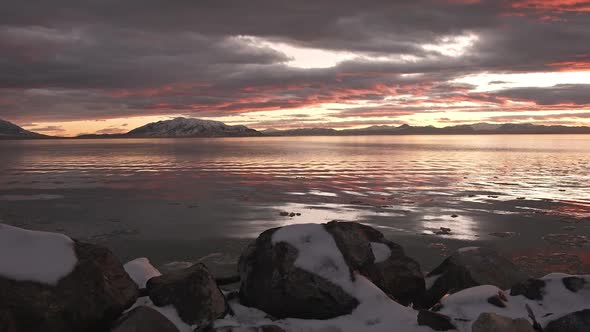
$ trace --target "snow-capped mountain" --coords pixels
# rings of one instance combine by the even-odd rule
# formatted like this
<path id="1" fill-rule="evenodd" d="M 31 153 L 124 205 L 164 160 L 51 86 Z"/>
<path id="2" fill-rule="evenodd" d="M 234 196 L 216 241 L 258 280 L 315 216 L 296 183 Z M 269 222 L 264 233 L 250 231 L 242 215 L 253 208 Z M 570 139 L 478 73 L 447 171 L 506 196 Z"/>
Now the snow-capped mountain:
<path id="1" fill-rule="evenodd" d="M 124 135 L 130 137 L 228 137 L 251 136 L 258 136 L 263 135 L 259 132 L 242 125 L 227 125 L 219 121 L 205 120 L 179 117 L 171 120 L 160 121 L 152 123 L 136 128 Z"/>
<path id="2" fill-rule="evenodd" d="M 28 131 L 8 121 L 0 120 L 0 138 L 44 138 L 48 136 Z"/>

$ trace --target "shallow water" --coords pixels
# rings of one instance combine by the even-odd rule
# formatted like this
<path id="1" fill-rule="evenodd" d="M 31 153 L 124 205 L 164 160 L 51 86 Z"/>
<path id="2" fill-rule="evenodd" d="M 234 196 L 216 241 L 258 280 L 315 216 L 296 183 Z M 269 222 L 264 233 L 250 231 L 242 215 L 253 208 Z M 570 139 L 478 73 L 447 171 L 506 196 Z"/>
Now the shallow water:
<path id="1" fill-rule="evenodd" d="M 363 222 L 377 227 L 393 240 L 400 243 L 429 270 L 450 251 L 465 245 L 490 245 L 502 250 L 523 265 L 537 270 L 551 254 L 561 266 L 567 261 L 572 263 L 561 269 L 590 271 L 590 249 L 583 242 L 590 234 L 590 135 L 493 135 L 488 136 L 385 136 L 176 139 L 69 140 L 0 141 L 0 218 L 4 222 L 30 228 L 64 232 L 74 237 L 109 245 L 123 260 L 146 255 L 158 264 L 174 261 L 194 261 L 203 257 L 210 263 L 231 269 L 241 248 L 264 229 L 293 223 L 324 222 L 336 219 Z M 451 228 L 451 235 L 435 235 L 441 226 Z M 292 217 L 278 215 L 282 211 L 302 214 Z"/>

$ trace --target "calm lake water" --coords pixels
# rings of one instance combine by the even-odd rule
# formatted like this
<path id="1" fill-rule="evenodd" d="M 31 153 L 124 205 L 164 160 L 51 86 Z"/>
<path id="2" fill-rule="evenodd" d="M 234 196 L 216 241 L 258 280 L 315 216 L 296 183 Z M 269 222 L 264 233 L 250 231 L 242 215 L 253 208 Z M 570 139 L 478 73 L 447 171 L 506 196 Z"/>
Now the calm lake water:
<path id="1" fill-rule="evenodd" d="M 502 251 L 534 274 L 553 269 L 589 273 L 590 267 L 590 135 L 494 135 L 490 136 L 384 136 L 175 139 L 67 140 L 0 141 L 0 218 L 3 222 L 28 228 L 63 232 L 74 237 L 107 245 L 124 260 L 146 255 L 159 266 L 175 262 L 192 262 L 201 259 L 222 273 L 231 273 L 241 248 L 265 229 L 293 223 L 324 222 L 336 219 L 367 223 L 379 228 L 391 239 L 399 243 L 428 270 L 437 264 L 452 250 L 467 245 L 488 245 Z M 449 235 L 435 235 L 441 227 L 452 228 Z M 282 211 L 302 214 L 292 217 L 279 215 Z"/>

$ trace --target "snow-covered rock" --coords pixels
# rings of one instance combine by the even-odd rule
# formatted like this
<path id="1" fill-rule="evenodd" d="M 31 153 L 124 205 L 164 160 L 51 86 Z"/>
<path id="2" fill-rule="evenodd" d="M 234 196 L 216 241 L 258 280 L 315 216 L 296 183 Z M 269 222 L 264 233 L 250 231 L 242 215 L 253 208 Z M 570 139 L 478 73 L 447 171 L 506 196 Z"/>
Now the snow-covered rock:
<path id="1" fill-rule="evenodd" d="M 78 259 L 74 250 L 74 241 L 65 235 L 54 233 L 27 230 L 3 224 L 0 224 L 0 277 L 18 281 L 31 281 L 51 285 L 56 285 L 58 281 L 73 271 Z"/>
<path id="2" fill-rule="evenodd" d="M 243 304 L 259 308 L 277 317 L 291 317 L 325 319 L 350 313 L 359 303 L 360 295 L 352 292 L 352 285 L 359 276 L 367 279 L 392 298 L 403 304 L 408 304 L 421 295 L 424 289 L 424 282 L 419 266 L 416 262 L 405 256 L 401 247 L 384 239 L 383 235 L 375 229 L 358 223 L 331 222 L 324 225 L 311 224 L 301 225 L 294 225 L 266 231 L 244 251 L 239 264 L 241 280 L 240 298 Z"/>
<path id="3" fill-rule="evenodd" d="M 26 231 L 2 225 L 0 232 L 4 236 L 0 241 L 0 245 L 4 246 L 0 255 L 8 254 L 12 257 L 0 256 L 0 264 L 5 270 L 8 265 L 10 270 L 0 276 L 0 313 L 6 317 L 15 330 L 20 332 L 37 331 L 91 331 L 101 327 L 106 327 L 126 309 L 133 305 L 138 295 L 138 288 L 125 271 L 120 263 L 108 249 L 100 246 L 74 241 L 61 235 Z M 19 257 L 31 264 L 42 264 L 41 267 L 32 267 L 25 264 L 13 264 L 14 257 Z M 17 240 L 30 241 L 21 245 L 10 241 L 12 235 Z M 40 262 L 34 255 L 51 261 Z M 10 246 L 7 252 L 7 242 Z"/>
<path id="4" fill-rule="evenodd" d="M 137 284 L 139 288 L 145 288 L 148 280 L 154 277 L 162 275 L 156 268 L 151 265 L 150 261 L 146 258 L 142 257 L 143 258 L 138 258 L 129 262 L 124 265 L 125 270 L 136 284 Z"/>
<path id="5" fill-rule="evenodd" d="M 483 313 L 493 313 L 513 319 L 522 318 L 527 319 L 532 325 L 531 312 L 540 326 L 545 327 L 549 323 L 573 312 L 590 309 L 590 285 L 576 291 L 575 292 L 567 288 L 564 279 L 575 277 L 590 282 L 590 276 L 576 276 L 554 273 L 539 279 L 544 284 L 540 291 L 541 297 L 528 298 L 523 294 L 515 294 L 509 290 L 503 291 L 494 286 L 484 285 L 466 289 L 443 298 L 438 312 L 452 318 L 457 324 L 459 331 L 470 332 L 474 321 Z M 489 299 L 499 295 L 504 305 L 500 305 Z"/>
<path id="6" fill-rule="evenodd" d="M 423 295 L 425 287 L 423 275 L 417 262 L 406 256 L 402 247 L 386 239 L 382 233 L 372 227 L 358 223 L 350 222 L 333 222 L 325 224 L 326 231 L 331 234 L 351 271 L 356 271 L 367 278 L 384 292 L 399 303 L 406 305 L 413 303 Z"/>
<path id="7" fill-rule="evenodd" d="M 228 307 L 224 297 L 205 265 L 198 263 L 187 269 L 181 270 L 168 273 L 163 275 L 150 278 L 147 282 L 146 287 L 151 301 L 158 307 L 171 306 L 175 309 L 182 321 L 189 325 L 195 325 L 200 326 L 205 325 L 214 320 L 223 317 L 227 311 Z"/>
<path id="8" fill-rule="evenodd" d="M 349 314 L 358 304 L 357 300 L 338 285 L 325 277 L 330 273 L 344 276 L 344 279 L 350 279 L 350 272 L 341 255 L 336 257 L 328 256 L 334 248 L 339 253 L 332 237 L 324 229 L 322 225 L 298 225 L 267 230 L 245 249 L 239 260 L 239 268 L 241 280 L 240 301 L 245 305 L 258 308 L 276 317 L 291 317 L 324 319 Z M 306 245 L 299 245 L 302 240 Z"/>
<path id="9" fill-rule="evenodd" d="M 527 275 L 522 272 L 509 260 L 500 255 L 492 249 L 479 247 L 467 247 L 458 250 L 445 260 L 436 268 L 426 276 L 427 290 L 421 305 L 425 307 L 429 307 L 433 305 L 447 293 L 453 293 L 468 288 L 480 285 L 495 285 L 502 289 L 507 289 L 518 283 L 527 279 Z"/>
<path id="10" fill-rule="evenodd" d="M 148 124 L 130 131 L 124 136 L 137 137 L 213 137 L 236 136 L 258 136 L 263 135 L 259 132 L 241 125 L 227 125 L 221 122 L 217 121 L 188 118 L 179 117 L 171 120 L 160 121 Z"/>

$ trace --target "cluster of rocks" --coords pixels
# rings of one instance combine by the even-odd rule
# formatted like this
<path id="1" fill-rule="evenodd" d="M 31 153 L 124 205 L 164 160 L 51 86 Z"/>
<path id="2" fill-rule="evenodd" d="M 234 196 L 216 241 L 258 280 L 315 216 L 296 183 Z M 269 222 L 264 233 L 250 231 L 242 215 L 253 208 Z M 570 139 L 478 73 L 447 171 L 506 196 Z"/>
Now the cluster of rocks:
<path id="1" fill-rule="evenodd" d="M 35 282 L 13 280 L 0 276 L 0 332 L 50 331 L 179 332 L 178 324 L 165 312 L 172 309 L 182 324 L 196 331 L 212 331 L 225 332 L 238 331 L 232 327 L 214 327 L 213 321 L 233 315 L 227 295 L 222 292 L 204 264 L 198 264 L 150 278 L 141 289 L 126 272 L 122 265 L 109 250 L 100 246 L 75 241 L 75 250 L 78 262 L 74 270 L 55 285 L 46 285 Z M 527 317 L 507 317 L 492 311 L 478 313 L 472 320 L 453 316 L 457 301 L 452 300 L 457 292 L 493 284 L 479 293 L 490 308 L 504 308 L 524 300 L 543 305 L 548 281 L 541 279 L 531 279 L 509 260 L 490 249 L 474 247 L 460 249 L 424 277 L 418 263 L 406 255 L 402 247 L 388 240 L 378 231 L 366 225 L 344 222 L 331 222 L 322 226 L 334 240 L 349 270 L 351 280 L 360 275 L 370 281 L 392 300 L 417 310 L 416 325 L 439 331 L 463 329 L 467 320 L 472 332 L 590 331 L 590 296 L 586 308 L 551 319 L 551 313 L 538 318 L 527 304 Z M 299 253 L 297 247 L 285 242 L 273 242 L 273 236 L 280 228 L 266 230 L 244 250 L 239 261 L 240 288 L 236 297 L 241 305 L 261 310 L 277 322 L 284 318 L 327 319 L 350 314 L 359 306 L 359 299 L 330 280 L 299 267 L 296 263 Z M 590 291 L 590 277 L 563 276 L 558 278 L 565 289 L 573 294 Z M 276 332 L 285 331 L 278 324 L 272 325 L 247 326 L 247 331 Z M 511 289 L 507 294 L 501 290 Z"/>

